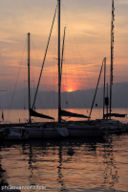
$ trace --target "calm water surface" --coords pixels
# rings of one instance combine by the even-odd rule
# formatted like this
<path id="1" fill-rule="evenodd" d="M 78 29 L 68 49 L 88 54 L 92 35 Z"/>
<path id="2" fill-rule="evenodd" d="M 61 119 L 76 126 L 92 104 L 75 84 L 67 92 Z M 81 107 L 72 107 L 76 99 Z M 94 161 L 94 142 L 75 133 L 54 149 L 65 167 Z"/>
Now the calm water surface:
<path id="1" fill-rule="evenodd" d="M 58 192 L 64 191 L 71 192 L 98 192 L 102 191 L 107 192 L 117 192 L 128 191 L 128 135 L 117 136 L 114 135 L 104 139 L 90 140 L 85 139 L 75 140 L 46 141 L 35 141 L 27 143 L 0 143 L 0 181 L 1 185 L 7 184 L 14 186 L 43 185 L 47 189 L 43 191 Z M 9 110 L 5 112 L 5 120 L 9 122 L 17 122 L 20 120 L 22 122 L 26 121 L 27 117 L 27 110 Z M 102 118 L 102 111 L 99 109 L 95 109 L 93 113 L 93 118 Z M 70 109 L 70 111 L 88 114 L 89 111 L 84 109 Z M 45 114 L 53 115 L 56 119 L 56 110 L 45 110 Z M 123 109 L 116 109 L 116 112 L 122 112 L 128 114 L 128 111 Z M 28 190 L 21 190 L 24 192 L 28 192 Z M 37 190 L 30 190 L 35 192 L 39 190 Z M 127 118 L 124 120 L 127 121 Z"/>
<path id="2" fill-rule="evenodd" d="M 57 192 L 61 191 L 74 192 L 98 192 L 103 191 L 107 192 L 124 191 L 128 191 L 128 135 L 114 136 L 104 139 L 90 140 L 85 139 L 77 140 L 50 141 L 37 141 L 29 143 L 24 143 L 14 144 L 8 143 L 0 145 L 0 163 L 1 169 L 5 171 L 1 175 L 1 182 L 6 183 L 10 185 L 17 186 L 26 185 L 42 185 L 46 187 L 46 191 L 53 191 Z M 27 190 L 21 190 L 26 192 Z M 39 190 L 33 190 L 34 192 Z"/>

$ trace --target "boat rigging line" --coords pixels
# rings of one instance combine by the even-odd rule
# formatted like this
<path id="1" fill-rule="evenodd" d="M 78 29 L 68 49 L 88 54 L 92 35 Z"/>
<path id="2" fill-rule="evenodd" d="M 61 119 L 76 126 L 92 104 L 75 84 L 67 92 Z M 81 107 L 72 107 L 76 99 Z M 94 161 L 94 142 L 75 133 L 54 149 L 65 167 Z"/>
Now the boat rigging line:
<path id="1" fill-rule="evenodd" d="M 37 86 L 35 93 L 33 102 L 32 107 L 33 110 L 35 107 L 35 105 L 37 97 L 39 87 L 42 74 L 45 62 L 48 50 L 49 46 L 52 33 L 55 21 L 57 9 L 57 6 L 56 6 L 53 18 L 51 26 L 49 35 L 46 48 L 43 60 L 41 69 L 38 81 Z"/>
<path id="2" fill-rule="evenodd" d="M 50 119 L 54 120 L 54 118 L 47 115 L 42 114 L 35 111 L 31 108 L 31 99 L 30 86 L 31 88 L 30 81 L 30 33 L 27 34 L 28 38 L 28 42 L 27 40 L 28 48 L 28 59 L 27 57 L 28 64 L 27 62 L 28 66 L 28 114 L 29 112 L 28 116 L 29 114 L 29 118 L 28 121 L 30 125 L 32 121 L 31 116 L 37 117 Z"/>
<path id="3" fill-rule="evenodd" d="M 96 87 L 93 99 L 90 111 L 89 116 L 88 120 L 89 119 L 91 118 L 92 111 L 94 106 L 95 100 L 97 93 L 99 84 L 102 71 L 104 64 L 106 60 L 106 57 L 105 57 L 102 62 L 102 65 L 101 66 L 99 75 Z"/>
<path id="4" fill-rule="evenodd" d="M 61 64 L 61 68 L 60 72 L 61 76 L 60 74 L 61 77 L 61 81 L 62 79 L 62 75 L 63 61 L 64 51 L 65 41 L 66 27 L 64 27 L 64 33 L 63 38 L 62 51 Z"/>

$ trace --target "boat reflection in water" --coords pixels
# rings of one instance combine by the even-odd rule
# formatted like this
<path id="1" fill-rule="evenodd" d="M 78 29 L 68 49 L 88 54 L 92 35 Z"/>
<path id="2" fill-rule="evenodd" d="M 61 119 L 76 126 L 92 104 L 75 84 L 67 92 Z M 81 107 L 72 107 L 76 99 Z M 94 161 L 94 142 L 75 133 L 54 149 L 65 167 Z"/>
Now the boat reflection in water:
<path id="1" fill-rule="evenodd" d="M 9 185 L 8 184 L 6 180 L 5 172 L 7 172 L 2 168 L 1 159 L 2 161 L 2 156 L 0 154 L 0 187 L 3 186 L 7 185 L 5 186 Z M 0 153 L 1 151 L 1 145 L 0 147 Z"/>
<path id="2" fill-rule="evenodd" d="M 21 186 L 22 185 L 28 186 L 29 185 L 42 185 L 46 187 L 46 191 L 70 191 L 68 192 L 77 191 L 89 192 L 92 191 L 104 191 L 108 192 L 119 191 L 127 191 L 128 187 L 127 180 L 128 178 L 127 174 L 128 170 L 127 165 L 128 153 L 127 149 L 128 143 L 128 135 L 123 135 L 121 136 L 110 136 L 106 139 L 88 140 L 83 139 L 71 140 L 53 141 L 41 142 L 33 141 L 28 143 L 18 144 L 7 144 L 1 146 L 1 165 L 6 171 L 7 181 L 9 185 Z"/>

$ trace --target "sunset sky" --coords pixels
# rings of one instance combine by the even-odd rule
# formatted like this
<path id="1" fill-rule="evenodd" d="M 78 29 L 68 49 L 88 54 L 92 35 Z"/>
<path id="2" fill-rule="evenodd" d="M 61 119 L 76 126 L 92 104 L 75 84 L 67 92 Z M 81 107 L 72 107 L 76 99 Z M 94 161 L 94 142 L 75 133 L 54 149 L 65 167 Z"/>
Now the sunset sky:
<path id="1" fill-rule="evenodd" d="M 64 26 L 67 27 L 66 34 L 64 58 L 63 73 L 63 79 L 62 83 L 63 87 L 63 91 L 74 91 L 80 89 L 82 90 L 95 87 L 101 64 L 104 57 L 107 56 L 108 71 L 109 73 L 110 55 L 110 34 L 111 12 L 111 0 L 62 0 L 62 11 L 61 40 L 62 38 Z M 45 49 L 53 15 L 57 2 L 56 0 L 1 0 L 0 3 L 0 90 L 5 89 L 12 89 L 16 86 L 22 88 L 27 86 L 27 53 L 27 33 L 31 32 L 31 79 L 32 87 L 36 86 Z M 128 4 L 128 0 L 115 0 L 115 43 L 114 78 L 114 82 L 124 82 L 128 81 Z M 40 89 L 49 90 L 57 90 L 57 18 L 56 20 L 47 57 L 41 82 Z"/>

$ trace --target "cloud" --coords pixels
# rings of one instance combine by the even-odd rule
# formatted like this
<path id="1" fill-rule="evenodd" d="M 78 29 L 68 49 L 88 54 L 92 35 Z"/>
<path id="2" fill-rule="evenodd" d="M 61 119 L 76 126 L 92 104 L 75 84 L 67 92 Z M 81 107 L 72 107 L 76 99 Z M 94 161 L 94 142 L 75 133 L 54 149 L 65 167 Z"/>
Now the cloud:
<path id="1" fill-rule="evenodd" d="M 128 1 L 126 0 L 117 0 L 117 3 L 123 5 L 128 5 Z"/>
<path id="2" fill-rule="evenodd" d="M 85 68 L 86 75 L 88 73 L 89 78 L 93 80 L 94 73 L 99 71 L 98 68 L 104 56 L 110 57 L 110 35 L 111 13 L 111 0 L 62 0 L 62 29 L 61 38 L 63 34 L 63 27 L 66 23 L 67 28 L 66 35 L 64 57 L 64 66 L 68 67 L 70 64 L 74 67 L 67 72 L 72 76 L 72 70 L 78 72 L 78 74 L 73 74 L 81 78 L 86 79 L 83 72 Z M 2 0 L 0 4 L 0 62 L 2 74 L 9 74 L 9 69 L 14 78 L 15 78 L 16 71 L 22 58 L 22 67 L 25 68 L 27 55 L 27 32 L 31 32 L 31 65 L 34 69 L 36 73 L 36 77 L 38 76 L 40 65 L 41 65 L 45 49 L 53 15 L 57 0 L 48 0 L 44 1 L 40 0 L 12 0 Z M 115 11 L 115 46 L 114 53 L 117 58 L 118 54 L 118 64 L 120 64 L 123 59 L 119 57 L 124 57 L 123 63 L 127 63 L 128 58 L 127 53 L 128 48 L 127 35 L 127 21 L 128 15 L 127 8 L 128 0 L 116 0 L 115 3 L 116 10 Z M 48 74 L 48 70 L 50 70 L 49 74 L 52 75 L 55 71 L 54 67 L 57 66 L 57 20 L 56 20 L 52 38 L 48 52 L 46 63 L 47 69 L 45 73 Z M 47 84 L 52 82 L 47 80 Z M 118 66 L 119 70 L 119 66 L 123 67 L 123 64 Z M 79 64 L 79 68 L 75 67 Z"/>

